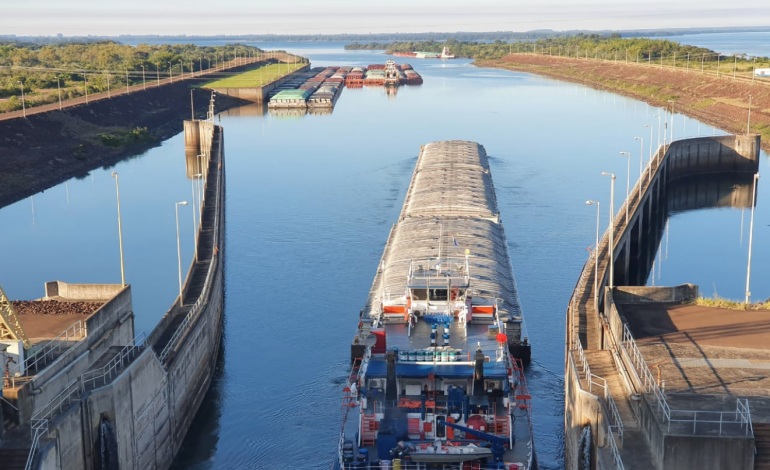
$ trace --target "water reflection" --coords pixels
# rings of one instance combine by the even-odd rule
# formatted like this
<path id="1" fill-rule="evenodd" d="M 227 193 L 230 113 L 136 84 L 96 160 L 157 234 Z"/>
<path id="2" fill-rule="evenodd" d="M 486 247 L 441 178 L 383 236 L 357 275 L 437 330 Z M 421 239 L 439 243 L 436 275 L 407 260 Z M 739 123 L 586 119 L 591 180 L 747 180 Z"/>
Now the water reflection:
<path id="1" fill-rule="evenodd" d="M 708 291 L 712 286 L 716 292 L 716 283 L 703 283 L 703 279 L 708 279 L 716 269 L 721 270 L 727 258 L 746 261 L 738 253 L 743 247 L 743 230 L 748 218 L 746 209 L 751 209 L 754 175 L 750 173 L 726 173 L 722 174 L 710 174 L 679 178 L 668 183 L 665 190 L 665 205 L 660 211 L 653 210 L 651 223 L 653 228 L 643 240 L 638 259 L 630 259 L 630 285 L 675 285 L 689 282 L 700 285 Z M 732 243 L 721 242 L 718 250 L 707 250 L 700 256 L 693 256 L 693 247 L 699 247 L 709 239 L 709 233 L 687 233 L 691 246 L 683 246 L 677 232 L 674 250 L 670 249 L 672 220 L 678 233 L 681 226 L 678 222 L 683 218 L 687 219 L 700 211 L 715 214 L 719 211 L 729 211 L 734 217 L 737 213 L 740 208 L 741 219 L 740 228 L 741 236 Z M 705 259 L 709 268 L 705 271 L 698 268 L 699 262 Z M 677 257 L 670 267 L 668 262 L 670 253 Z M 687 258 L 688 263 L 680 265 L 682 255 Z M 662 277 L 665 264 L 667 275 Z"/>

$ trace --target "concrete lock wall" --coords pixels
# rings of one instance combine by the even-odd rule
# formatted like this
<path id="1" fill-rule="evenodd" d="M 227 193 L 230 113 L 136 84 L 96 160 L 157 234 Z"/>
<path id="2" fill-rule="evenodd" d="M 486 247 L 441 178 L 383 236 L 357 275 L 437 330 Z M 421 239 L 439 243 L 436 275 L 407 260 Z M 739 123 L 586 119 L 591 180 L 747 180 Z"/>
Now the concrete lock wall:
<path id="1" fill-rule="evenodd" d="M 754 466 L 754 440 L 750 438 L 690 436 L 681 436 L 667 435 L 665 439 L 664 455 L 662 469 L 667 470 L 752 470 Z"/>
<path id="2" fill-rule="evenodd" d="M 86 336 L 72 346 L 18 391 L 19 417 L 20 423 L 27 423 L 35 413 L 44 407 L 62 391 L 66 386 L 87 371 L 90 365 L 112 346 L 126 345 L 134 336 L 133 312 L 130 285 L 120 289 L 119 294 L 106 303 L 84 321 Z"/>
<path id="3" fill-rule="evenodd" d="M 582 389 L 580 378 L 571 353 L 568 360 L 567 371 L 565 379 L 566 386 L 565 401 L 565 470 L 578 470 L 580 463 L 580 454 L 579 449 L 581 432 L 586 425 L 591 425 L 591 439 L 592 468 L 596 468 L 596 464 L 598 453 L 598 446 L 606 439 L 604 416 L 602 412 L 602 405 L 596 396 Z"/>
<path id="4" fill-rule="evenodd" d="M 662 302 L 681 302 L 693 300 L 697 298 L 699 289 L 697 285 L 691 284 L 683 284 L 678 286 L 672 287 L 636 286 L 618 286 L 612 294 L 614 301 L 620 303 Z"/>
<path id="5" fill-rule="evenodd" d="M 216 93 L 258 103 L 264 102 L 267 98 L 267 94 L 277 88 L 284 83 L 291 80 L 295 76 L 304 72 L 310 69 L 310 63 L 283 77 L 278 78 L 272 82 L 261 87 L 217 88 L 210 88 Z"/>
<path id="6" fill-rule="evenodd" d="M 216 224 L 216 245 L 209 269 L 210 289 L 203 291 L 200 310 L 185 327 L 164 365 L 149 340 L 141 353 L 106 385 L 78 395 L 67 410 L 55 416 L 49 424 L 50 430 L 41 443 L 37 455 L 36 468 L 48 470 L 75 470 L 98 468 L 101 456 L 99 443 L 102 420 L 106 420 L 113 432 L 117 446 L 117 465 L 122 470 L 165 470 L 170 466 L 209 387 L 219 349 L 222 325 L 224 277 L 222 252 L 224 240 L 224 177 L 222 164 L 218 177 L 219 191 L 215 202 L 219 208 Z M 58 385 L 49 389 L 58 393 L 71 380 L 77 379 L 110 346 L 131 344 L 133 337 L 133 315 L 130 311 L 130 289 L 127 288 L 91 318 L 87 319 L 89 336 L 74 348 L 86 348 L 76 360 L 72 360 L 49 381 Z M 162 321 L 149 337 L 157 337 L 168 328 Z M 123 324 L 112 322 L 120 314 L 130 320 Z M 39 401 L 42 407 L 53 398 L 47 396 Z M 214 130 L 210 125 L 202 131 Z M 55 284 L 57 291 L 62 284 Z"/>
<path id="7" fill-rule="evenodd" d="M 695 174 L 713 173 L 756 172 L 760 147 L 760 135 L 729 135 L 726 136 L 705 137 L 679 140 L 672 143 L 668 150 L 668 180 Z"/>

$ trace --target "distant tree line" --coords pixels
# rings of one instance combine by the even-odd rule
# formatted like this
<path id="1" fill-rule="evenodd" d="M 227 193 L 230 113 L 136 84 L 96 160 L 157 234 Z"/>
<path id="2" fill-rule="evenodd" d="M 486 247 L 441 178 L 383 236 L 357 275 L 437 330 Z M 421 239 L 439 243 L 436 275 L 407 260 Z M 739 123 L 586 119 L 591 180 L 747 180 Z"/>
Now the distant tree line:
<path id="1" fill-rule="evenodd" d="M 101 42 L 40 44 L 13 42 L 0 42 L 0 111 L 11 111 L 21 108 L 20 89 L 23 84 L 27 107 L 58 101 L 57 86 L 61 87 L 62 99 L 69 99 L 84 95 L 87 85 L 89 94 L 125 87 L 127 82 L 131 84 L 141 83 L 144 77 L 148 81 L 167 78 L 169 74 L 178 75 L 212 67 L 237 55 L 241 57 L 258 55 L 262 52 L 259 48 L 236 44 L 203 47 L 191 44 L 161 45 L 142 44 L 135 47 L 116 43 L 112 41 Z"/>
<path id="2" fill-rule="evenodd" d="M 683 44 L 665 39 L 658 39 L 635 37 L 627 39 L 616 33 L 606 35 L 581 33 L 572 36 L 543 38 L 532 41 L 505 42 L 499 39 L 493 42 L 472 42 L 451 40 L 443 41 L 408 41 L 383 43 L 377 42 L 364 43 L 356 42 L 344 46 L 348 50 L 383 50 L 387 53 L 416 51 L 433 52 L 441 52 L 444 46 L 448 47 L 451 53 L 459 57 L 475 59 L 496 59 L 512 53 L 534 53 L 563 56 L 626 60 L 638 61 L 664 58 L 668 61 L 677 56 L 682 60 L 688 58 L 714 62 L 726 57 L 709 49 Z M 737 58 L 744 63 L 754 59 L 740 53 Z M 757 58 L 761 62 L 766 62 L 768 58 Z"/>

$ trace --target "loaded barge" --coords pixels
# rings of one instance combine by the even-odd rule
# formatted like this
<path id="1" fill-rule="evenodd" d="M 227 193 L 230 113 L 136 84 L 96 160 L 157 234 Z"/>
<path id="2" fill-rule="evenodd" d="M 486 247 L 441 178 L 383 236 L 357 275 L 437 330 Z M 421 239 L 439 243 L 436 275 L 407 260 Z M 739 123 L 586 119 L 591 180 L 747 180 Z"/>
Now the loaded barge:
<path id="1" fill-rule="evenodd" d="M 447 141 L 423 145 L 398 222 L 393 226 L 351 346 L 352 370 L 343 391 L 341 432 L 334 466 L 336 470 L 359 469 L 455 469 L 460 470 L 505 469 L 528 470 L 537 468 L 532 431 L 531 399 L 522 369 L 529 360 L 530 350 L 485 149 L 475 142 Z"/>

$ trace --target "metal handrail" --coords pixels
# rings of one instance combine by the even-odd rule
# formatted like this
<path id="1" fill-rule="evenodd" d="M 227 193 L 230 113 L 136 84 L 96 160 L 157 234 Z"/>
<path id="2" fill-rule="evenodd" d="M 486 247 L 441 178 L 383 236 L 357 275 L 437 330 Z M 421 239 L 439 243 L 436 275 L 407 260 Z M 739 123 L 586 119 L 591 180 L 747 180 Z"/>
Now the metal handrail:
<path id="1" fill-rule="evenodd" d="M 162 351 L 159 358 L 164 365 L 171 352 L 176 348 L 177 344 L 182 336 L 187 330 L 190 323 L 198 314 L 210 293 L 213 274 L 217 259 L 214 256 L 209 264 L 203 288 L 196 302 L 187 314 L 182 322 L 177 328 L 171 338 Z M 215 226 L 213 243 L 214 247 L 218 246 L 219 232 L 218 228 L 220 211 L 219 204 L 215 204 Z M 216 183 L 216 192 L 221 191 L 221 178 L 222 174 L 220 170 L 217 175 Z M 219 153 L 221 162 L 222 148 L 222 140 L 220 137 L 219 142 Z M 204 195 L 208 187 L 208 179 L 207 178 L 205 184 Z M 211 165 L 210 159 L 207 165 Z"/>
<path id="2" fill-rule="evenodd" d="M 142 332 L 127 345 L 123 347 L 119 353 L 104 366 L 99 369 L 87 372 L 81 375 L 81 389 L 84 394 L 87 389 L 87 385 L 92 384 L 95 386 L 97 380 L 102 379 L 102 385 L 106 385 L 113 377 L 113 373 L 118 374 L 118 369 L 124 367 L 142 351 L 146 340 L 146 334 Z"/>
<path id="3" fill-rule="evenodd" d="M 692 423 L 693 427 L 692 433 L 696 435 L 698 424 L 719 424 L 719 435 L 723 435 L 723 426 L 738 423 L 742 429 L 746 424 L 745 436 L 753 436 L 753 428 L 749 406 L 747 399 L 737 399 L 736 411 L 683 410 L 676 409 L 672 410 L 666 399 L 665 394 L 655 379 L 627 325 L 624 325 L 621 347 L 643 387 L 645 393 L 653 395 L 658 411 L 662 413 L 664 421 L 667 425 L 667 432 L 670 432 L 671 423 Z M 719 419 L 707 419 L 717 415 Z"/>
<path id="4" fill-rule="evenodd" d="M 61 346 L 66 343 L 70 343 L 75 337 L 79 341 L 86 337 L 87 333 L 87 329 L 86 325 L 82 320 L 78 320 L 64 331 L 51 340 L 47 342 L 40 348 L 24 359 L 24 367 L 25 373 L 33 367 L 37 372 L 39 362 L 47 359 L 50 353 L 61 351 Z M 17 370 L 21 371 L 21 365 L 19 365 Z"/>

